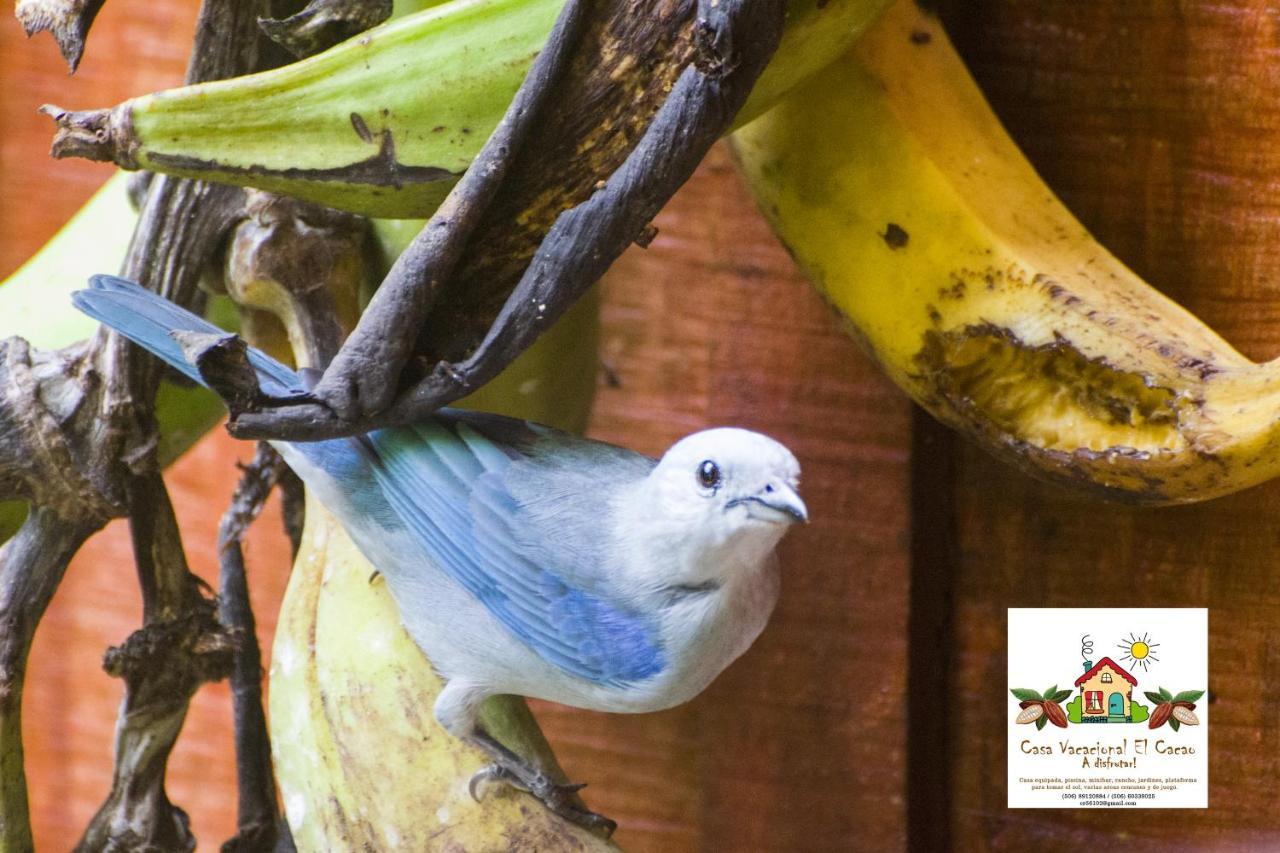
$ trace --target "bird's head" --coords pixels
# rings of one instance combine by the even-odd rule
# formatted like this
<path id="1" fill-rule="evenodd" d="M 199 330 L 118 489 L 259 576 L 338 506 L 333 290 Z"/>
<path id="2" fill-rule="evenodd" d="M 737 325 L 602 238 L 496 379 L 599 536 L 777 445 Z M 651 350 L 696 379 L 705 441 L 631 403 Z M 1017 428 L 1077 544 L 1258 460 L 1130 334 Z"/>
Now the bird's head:
<path id="1" fill-rule="evenodd" d="M 790 524 L 808 521 L 807 508 L 798 493 L 799 465 L 792 452 L 776 441 L 761 434 L 737 428 L 717 428 L 694 433 L 671 446 L 650 475 L 661 514 L 673 524 L 672 534 L 679 535 L 681 528 L 713 549 L 740 540 L 743 545 L 754 543 L 771 549 Z"/>

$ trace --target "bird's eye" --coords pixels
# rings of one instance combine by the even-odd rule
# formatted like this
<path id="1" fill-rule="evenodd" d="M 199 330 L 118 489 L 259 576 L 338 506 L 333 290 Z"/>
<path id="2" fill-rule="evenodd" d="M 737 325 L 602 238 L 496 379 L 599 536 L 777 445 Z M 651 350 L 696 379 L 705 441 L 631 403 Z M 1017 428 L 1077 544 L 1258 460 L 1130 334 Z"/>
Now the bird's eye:
<path id="1" fill-rule="evenodd" d="M 698 483 L 704 488 L 709 489 L 714 489 L 720 485 L 722 477 L 719 466 L 711 460 L 705 460 L 698 465 L 697 474 Z"/>

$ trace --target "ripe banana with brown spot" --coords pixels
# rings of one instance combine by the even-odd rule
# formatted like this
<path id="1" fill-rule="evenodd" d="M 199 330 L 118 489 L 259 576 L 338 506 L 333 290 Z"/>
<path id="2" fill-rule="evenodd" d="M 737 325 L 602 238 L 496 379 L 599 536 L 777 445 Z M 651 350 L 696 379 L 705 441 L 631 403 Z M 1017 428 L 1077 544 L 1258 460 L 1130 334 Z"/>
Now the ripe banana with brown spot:
<path id="1" fill-rule="evenodd" d="M 113 161 L 127 169 L 142 169 L 269 190 L 372 216 L 413 218 L 430 216 L 496 126 L 549 33 L 564 0 L 452 0 L 369 30 L 312 58 L 263 73 L 169 90 L 129 100 L 111 109 L 75 112 L 48 107 L 61 126 L 53 154 Z M 840 54 L 884 7 L 887 0 L 795 0 L 789 6 L 783 41 L 743 110 L 743 117 L 758 115 L 785 92 Z"/>
<path id="2" fill-rule="evenodd" d="M 735 155 L 761 209 L 808 275 L 894 381 L 940 420 L 966 433 L 992 452 L 1040 476 L 1126 502 L 1156 504 L 1197 501 L 1243 489 L 1280 473 L 1280 362 L 1255 363 L 1245 358 L 1198 319 L 1147 284 L 1102 247 L 1054 196 L 1002 128 L 935 18 L 900 0 L 845 55 L 732 138 Z"/>

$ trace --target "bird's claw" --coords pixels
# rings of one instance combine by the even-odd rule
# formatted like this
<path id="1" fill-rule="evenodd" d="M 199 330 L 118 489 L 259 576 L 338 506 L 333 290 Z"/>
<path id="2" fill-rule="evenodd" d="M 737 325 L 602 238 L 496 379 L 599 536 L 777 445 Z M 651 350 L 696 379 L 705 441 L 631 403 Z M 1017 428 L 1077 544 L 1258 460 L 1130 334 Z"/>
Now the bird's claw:
<path id="1" fill-rule="evenodd" d="M 492 782 L 503 783 L 529 794 L 537 799 L 548 809 L 559 816 L 591 831 L 610 837 L 617 828 L 616 822 L 579 805 L 575 797 L 576 793 L 586 787 L 586 783 L 558 784 L 542 772 L 524 767 L 515 769 L 504 764 L 494 763 L 482 768 L 473 775 L 468 786 L 471 796 L 478 802 L 482 799 L 485 786 Z"/>
<path id="2" fill-rule="evenodd" d="M 508 784 L 514 787 L 519 787 L 517 778 L 499 764 L 490 764 L 475 772 L 468 783 L 468 790 L 473 800 L 478 803 L 483 799 L 485 787 L 492 782 L 499 782 Z"/>

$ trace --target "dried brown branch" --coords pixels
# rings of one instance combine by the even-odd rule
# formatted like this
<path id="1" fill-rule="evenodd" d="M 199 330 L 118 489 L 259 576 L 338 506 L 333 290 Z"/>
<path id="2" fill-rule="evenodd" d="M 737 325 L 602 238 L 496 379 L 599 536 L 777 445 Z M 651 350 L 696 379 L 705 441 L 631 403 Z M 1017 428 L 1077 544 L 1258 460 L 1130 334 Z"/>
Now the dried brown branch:
<path id="1" fill-rule="evenodd" d="M 21 703 L 27 659 L 35 629 L 60 581 L 71 558 L 97 526 L 91 521 L 65 519 L 52 509 L 36 506 L 18 532 L 0 548 L 0 849 L 8 851 L 26 851 L 34 848 L 29 823 L 21 721 Z"/>
<path id="2" fill-rule="evenodd" d="M 222 845 L 223 853 L 249 853 L 273 849 L 278 838 L 281 820 L 276 803 L 277 799 L 271 760 L 271 747 L 262 701 L 262 666 L 260 650 L 256 638 L 256 624 L 250 604 L 244 557 L 241 541 L 247 529 L 260 513 L 271 491 L 286 468 L 282 460 L 269 445 L 261 443 L 250 465 L 244 467 L 242 476 L 220 525 L 218 539 L 220 566 L 219 620 L 228 629 L 235 632 L 239 640 L 231 676 L 238 789 L 237 835 Z"/>
<path id="3" fill-rule="evenodd" d="M 708 0 L 569 3 L 502 122 L 448 199 L 394 266 L 356 329 L 307 401 L 275 400 L 273 405 L 233 411 L 231 430 L 238 436 L 309 439 L 346 435 L 419 419 L 493 377 L 570 306 L 630 243 L 645 236 L 651 219 L 731 122 L 780 38 L 783 6 L 780 0 Z"/>
<path id="4" fill-rule="evenodd" d="M 259 21 L 260 28 L 271 39 L 297 57 L 304 57 L 319 52 L 384 21 L 391 15 L 393 8 L 392 0 L 312 0 L 303 10 L 283 19 L 263 19 Z"/>
<path id="5" fill-rule="evenodd" d="M 0 732 L 4 782 L 0 797 L 3 849 L 30 849 L 30 838 L 18 719 L 29 640 L 72 554 L 86 537 L 112 517 L 130 516 L 144 605 L 144 627 L 106 657 L 107 670 L 125 679 L 125 697 L 117 732 L 115 778 L 112 793 L 86 831 L 80 849 L 128 849 L 187 850 L 193 845 L 184 816 L 164 795 L 164 768 L 192 693 L 201 682 L 226 674 L 233 638 L 216 623 L 213 603 L 187 568 L 171 506 L 157 469 L 152 409 L 159 372 L 155 363 L 114 336 L 104 335 L 57 353 L 34 352 L 20 339 L 9 339 L 0 350 L 0 483 L 5 492 L 28 499 L 35 508 L 19 533 L 4 549 L 0 578 L 0 621 L 6 628 L 0 650 L 4 692 Z M 148 188 L 124 272 L 185 305 L 195 302 L 200 272 L 220 247 L 243 202 L 240 191 L 157 177 Z M 202 7 L 190 75 L 195 80 L 246 73 L 256 66 L 258 7 L 232 0 L 210 0 Z"/>
<path id="6" fill-rule="evenodd" d="M 189 700 L 201 684 L 228 676 L 239 638 L 218 622 L 214 601 L 204 596 L 187 567 L 173 511 L 158 472 L 136 477 L 131 484 L 130 525 L 144 601 L 144 627 L 132 634 L 123 645 L 109 649 L 104 658 L 104 670 L 125 681 L 125 694 L 116 733 L 114 774 L 111 792 L 89 825 L 76 850 L 83 851 L 118 850 L 188 851 L 196 847 L 185 812 L 169 801 L 164 786 L 166 763 L 185 719 Z"/>
<path id="7" fill-rule="evenodd" d="M 83 55 L 86 39 L 93 22 L 105 0 L 17 0 L 15 14 L 29 37 L 41 31 L 50 31 L 71 71 L 75 72 Z"/>
<path id="8" fill-rule="evenodd" d="M 34 504 L 19 532 L 0 550 L 0 849 L 21 851 L 32 849 L 21 736 L 21 706 L 27 660 L 35 630 L 73 555 L 86 538 L 112 518 L 121 514 L 127 501 L 124 490 L 110 480 L 101 453 L 102 425 L 93 409 L 98 397 L 88 368 L 92 350 L 83 343 L 59 352 L 33 351 L 23 339 L 12 338 L 0 343 L 0 453 L 5 462 L 0 481 L 6 497 L 23 497 Z"/>

